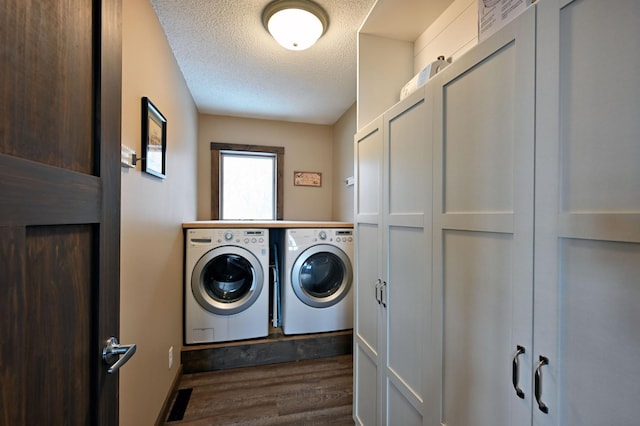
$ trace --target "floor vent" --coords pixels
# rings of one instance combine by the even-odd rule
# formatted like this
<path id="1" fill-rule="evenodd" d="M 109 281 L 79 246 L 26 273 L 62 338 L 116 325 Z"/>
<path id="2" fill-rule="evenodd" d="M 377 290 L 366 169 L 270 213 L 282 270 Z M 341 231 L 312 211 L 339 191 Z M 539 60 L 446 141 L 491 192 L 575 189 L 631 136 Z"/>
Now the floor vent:
<path id="1" fill-rule="evenodd" d="M 188 389 L 179 389 L 177 395 L 167 421 L 168 422 L 178 421 L 183 420 L 190 398 L 192 391 L 191 387 Z"/>

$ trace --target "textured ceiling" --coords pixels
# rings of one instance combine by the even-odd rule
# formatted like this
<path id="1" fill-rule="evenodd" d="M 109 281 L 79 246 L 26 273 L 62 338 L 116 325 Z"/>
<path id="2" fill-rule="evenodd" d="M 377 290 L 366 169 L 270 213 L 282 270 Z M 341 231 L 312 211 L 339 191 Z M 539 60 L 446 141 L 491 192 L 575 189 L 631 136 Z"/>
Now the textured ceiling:
<path id="1" fill-rule="evenodd" d="M 328 30 L 313 47 L 304 51 L 289 51 L 277 44 L 264 28 L 261 21 L 261 12 L 270 0 L 150 0 L 154 8 L 200 113 L 259 118 L 319 124 L 333 124 L 356 101 L 356 37 L 357 31 L 375 0 L 316 0 L 328 13 L 330 22 Z"/>

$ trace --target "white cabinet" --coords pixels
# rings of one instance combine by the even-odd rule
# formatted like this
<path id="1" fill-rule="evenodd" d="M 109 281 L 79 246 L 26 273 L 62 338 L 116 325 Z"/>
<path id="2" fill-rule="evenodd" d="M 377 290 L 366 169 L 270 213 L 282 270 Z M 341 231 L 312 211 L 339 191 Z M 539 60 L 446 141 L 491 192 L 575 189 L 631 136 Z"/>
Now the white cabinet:
<path id="1" fill-rule="evenodd" d="M 540 401 L 549 409 L 545 415 L 534 402 L 534 425 L 637 425 L 640 421 L 640 243 L 640 87 L 638 83 L 640 32 L 640 2 L 633 0 L 606 2 L 598 0 L 561 1 L 541 0 L 538 6 L 537 61 L 535 255 L 534 362 L 538 363 L 541 355 L 549 361 L 541 369 Z"/>
<path id="2" fill-rule="evenodd" d="M 531 417 L 532 394 L 531 389 L 533 302 L 533 253 L 535 65 L 535 9 L 530 9 L 492 37 L 474 48 L 435 77 L 434 82 L 434 258 L 434 301 L 438 301 L 431 325 L 439 338 L 432 346 L 431 358 L 439 360 L 442 372 L 439 387 L 441 422 L 449 426 L 506 426 L 527 424 Z M 512 382 L 512 363 L 519 346 L 525 351 L 517 357 L 517 385 L 523 392 L 523 398 L 519 397 Z"/>
<path id="3" fill-rule="evenodd" d="M 640 44 L 640 3 L 631 0 L 616 2 L 616 8 L 597 0 L 541 0 L 504 30 L 486 40 L 435 78 L 437 88 L 434 98 L 434 300 L 443 300 L 431 326 L 442 336 L 432 356 L 441 358 L 441 421 L 448 426 L 475 425 L 638 425 L 640 333 L 640 218 L 640 86 L 636 83 L 640 60 L 636 47 Z M 518 384 L 525 398 L 518 398 L 513 383 L 513 360 L 519 345 L 526 351 L 517 357 Z"/>
<path id="4" fill-rule="evenodd" d="M 384 425 L 508 426 L 637 425 L 640 418 L 640 188 L 640 84 L 636 81 L 640 62 L 640 1 L 620 0 L 613 5 L 599 0 L 539 0 L 534 6 L 441 72 L 420 91 L 397 105 L 356 134 L 356 162 L 357 296 L 356 300 L 354 414 L 357 424 Z"/>
<path id="5" fill-rule="evenodd" d="M 427 347 L 431 306 L 431 169 L 431 140 L 430 97 L 421 89 L 401 102 L 360 131 L 355 138 L 356 180 L 356 213 L 355 217 L 356 239 L 356 294 L 354 342 L 355 371 L 354 376 L 354 415 L 357 425 L 424 425 L 432 423 L 425 407 L 430 398 L 428 382 L 433 371 L 428 370 Z"/>

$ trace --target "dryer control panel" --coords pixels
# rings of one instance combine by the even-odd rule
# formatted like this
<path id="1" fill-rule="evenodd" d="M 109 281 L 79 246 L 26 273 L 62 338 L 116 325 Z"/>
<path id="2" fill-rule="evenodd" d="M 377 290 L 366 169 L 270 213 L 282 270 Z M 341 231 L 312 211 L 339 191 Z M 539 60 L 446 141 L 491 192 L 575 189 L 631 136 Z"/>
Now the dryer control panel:
<path id="1" fill-rule="evenodd" d="M 335 238 L 336 242 L 352 242 L 353 240 L 353 231 L 351 230 L 336 230 L 335 233 Z"/>
<path id="2" fill-rule="evenodd" d="M 353 229 L 302 229 L 289 229 L 287 230 L 289 250 L 297 250 L 297 247 L 303 247 L 321 243 L 331 244 L 342 243 L 351 243 L 354 241 L 353 234 Z"/>

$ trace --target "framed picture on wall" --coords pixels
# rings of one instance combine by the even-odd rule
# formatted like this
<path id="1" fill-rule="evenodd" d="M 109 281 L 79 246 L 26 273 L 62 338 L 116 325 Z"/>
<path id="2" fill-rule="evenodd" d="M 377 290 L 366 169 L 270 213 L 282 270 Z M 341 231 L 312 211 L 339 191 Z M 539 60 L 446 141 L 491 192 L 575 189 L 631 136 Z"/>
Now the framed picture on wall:
<path id="1" fill-rule="evenodd" d="M 322 173 L 317 172 L 294 171 L 294 186 L 302 186 L 321 187 L 322 179 Z"/>
<path id="2" fill-rule="evenodd" d="M 147 173 L 160 178 L 166 178 L 166 146 L 167 130 L 166 132 L 167 120 L 163 115 L 147 97 L 142 97 L 142 170 Z"/>

